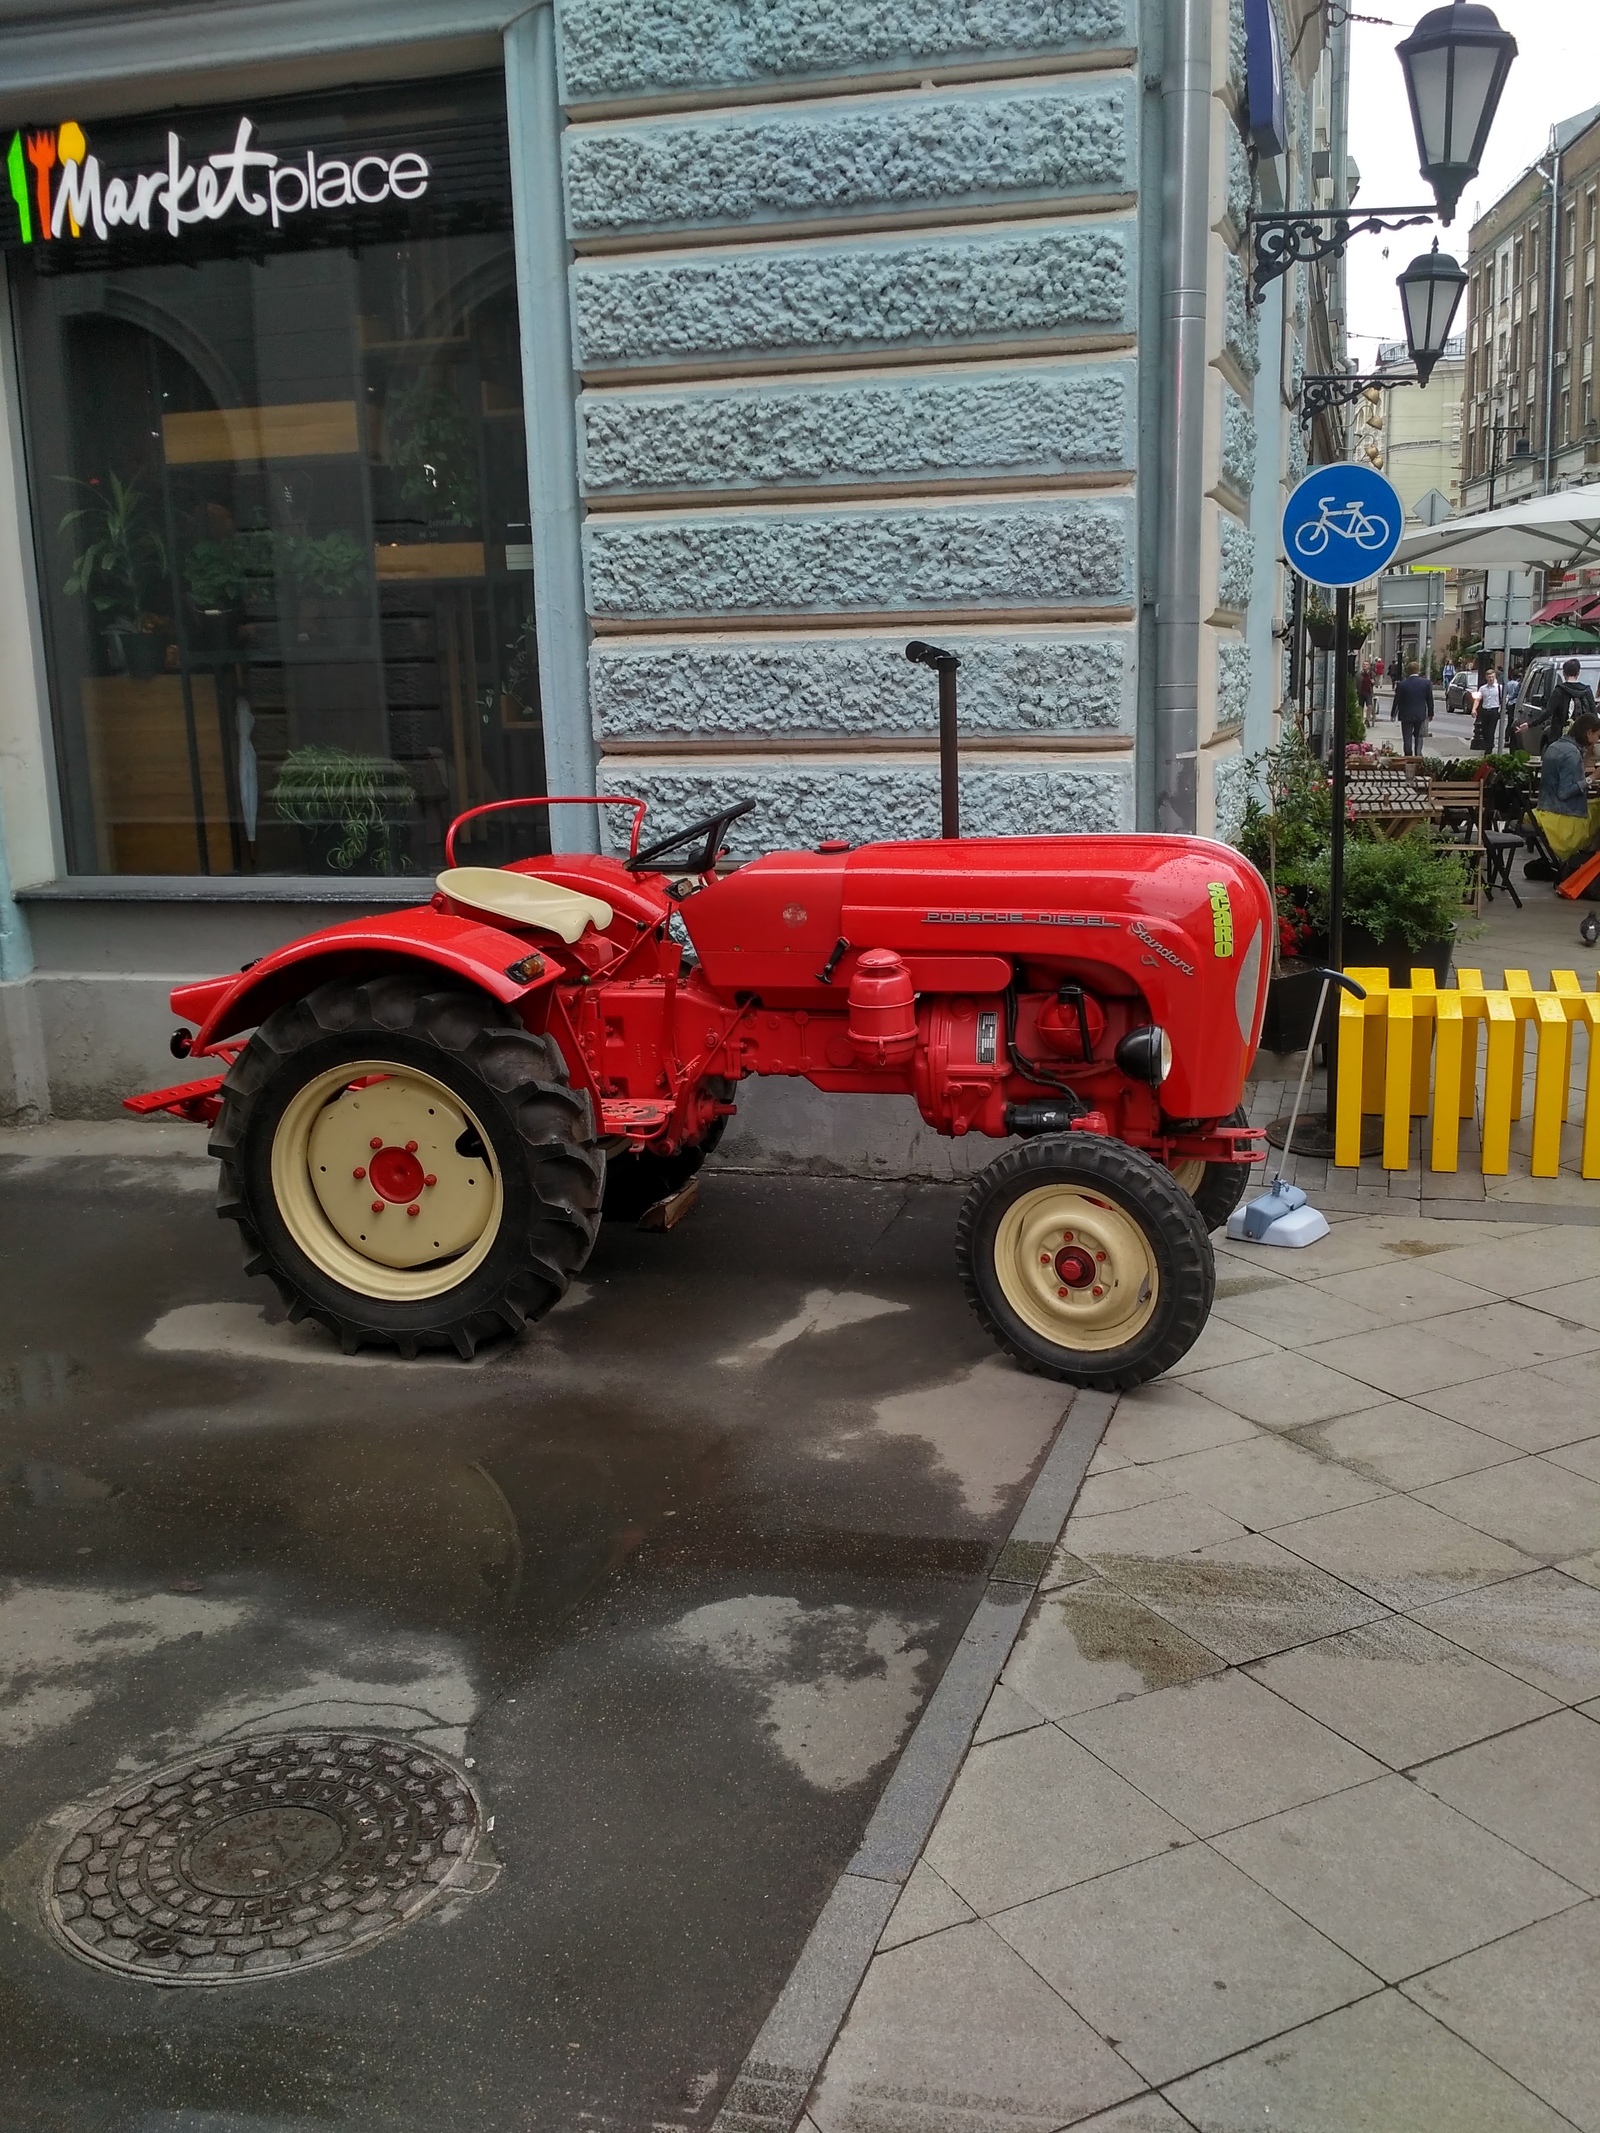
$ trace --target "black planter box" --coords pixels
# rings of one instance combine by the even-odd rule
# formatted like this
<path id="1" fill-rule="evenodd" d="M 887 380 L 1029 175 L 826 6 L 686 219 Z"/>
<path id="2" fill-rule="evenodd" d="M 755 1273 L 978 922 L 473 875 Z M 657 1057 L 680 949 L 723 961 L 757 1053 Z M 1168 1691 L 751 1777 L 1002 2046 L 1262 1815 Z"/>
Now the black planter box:
<path id="1" fill-rule="evenodd" d="M 1413 950 L 1402 937 L 1380 941 L 1364 929 L 1346 924 L 1343 934 L 1343 959 L 1346 970 L 1362 967 L 1387 967 L 1391 987 L 1409 990 L 1411 968 L 1432 970 L 1437 984 L 1442 987 L 1448 982 L 1453 952 L 1453 941 L 1427 943 Z"/>

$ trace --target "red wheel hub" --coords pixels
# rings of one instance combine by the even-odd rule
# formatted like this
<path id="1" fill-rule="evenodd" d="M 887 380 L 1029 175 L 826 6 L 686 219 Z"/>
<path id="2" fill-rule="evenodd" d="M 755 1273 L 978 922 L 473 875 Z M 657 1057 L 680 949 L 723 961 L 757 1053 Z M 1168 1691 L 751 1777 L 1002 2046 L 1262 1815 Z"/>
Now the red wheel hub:
<path id="1" fill-rule="evenodd" d="M 1056 1275 L 1061 1284 L 1068 1288 L 1085 1288 L 1093 1282 L 1095 1275 L 1095 1260 L 1089 1252 L 1078 1246 L 1066 1246 L 1056 1253 L 1054 1263 Z"/>
<path id="2" fill-rule="evenodd" d="M 368 1168 L 371 1185 L 388 1202 L 402 1204 L 415 1200 L 425 1183 L 423 1167 L 412 1150 L 387 1144 L 372 1155 Z"/>

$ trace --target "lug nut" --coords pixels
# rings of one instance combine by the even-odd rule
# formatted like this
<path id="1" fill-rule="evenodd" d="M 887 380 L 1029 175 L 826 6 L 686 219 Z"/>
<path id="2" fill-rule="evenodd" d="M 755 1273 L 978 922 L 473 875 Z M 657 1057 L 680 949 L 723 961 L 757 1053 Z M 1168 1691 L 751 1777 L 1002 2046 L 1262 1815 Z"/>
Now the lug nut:
<path id="1" fill-rule="evenodd" d="M 416 1217 L 420 1215 L 420 1207 L 417 1205 L 410 1205 L 407 1209 L 407 1213 L 409 1217 Z"/>
<path id="2" fill-rule="evenodd" d="M 384 1206 L 384 1202 L 380 1200 L 371 1203 L 371 1211 L 374 1215 L 378 1215 L 382 1213 Z"/>
<path id="3" fill-rule="evenodd" d="M 368 1175 L 364 1166 L 356 1166 L 353 1171 L 353 1177 L 357 1180 L 362 1180 Z"/>
<path id="4" fill-rule="evenodd" d="M 1102 1251 L 1095 1253 L 1096 1259 L 1098 1263 L 1105 1263 L 1106 1259 L 1106 1254 Z"/>
<path id="5" fill-rule="evenodd" d="M 369 1140 L 369 1147 L 375 1151 L 381 1149 L 383 1142 L 381 1138 L 375 1136 Z"/>
<path id="6" fill-rule="evenodd" d="M 406 1143 L 406 1152 L 411 1153 L 416 1153 L 419 1145 L 416 1140 L 411 1140 Z"/>
<path id="7" fill-rule="evenodd" d="M 1105 1293 L 1103 1287 L 1099 1285 L 1095 1285 L 1092 1289 L 1092 1296 L 1096 1298 L 1102 1297 Z"/>
<path id="8" fill-rule="evenodd" d="M 1049 1266 L 1052 1262 L 1052 1256 L 1047 1252 L 1040 1254 L 1040 1264 Z"/>
<path id="9" fill-rule="evenodd" d="M 427 1174 L 424 1178 L 424 1183 L 425 1187 L 434 1187 L 437 1183 L 437 1177 L 433 1174 Z"/>
<path id="10" fill-rule="evenodd" d="M 1073 1231 L 1069 1230 L 1063 1230 L 1062 1235 L 1065 1242 L 1070 1243 L 1074 1241 Z"/>
<path id="11" fill-rule="evenodd" d="M 1070 1292 L 1066 1287 L 1063 1286 L 1058 1288 L 1058 1297 L 1063 1299 L 1067 1298 Z"/>

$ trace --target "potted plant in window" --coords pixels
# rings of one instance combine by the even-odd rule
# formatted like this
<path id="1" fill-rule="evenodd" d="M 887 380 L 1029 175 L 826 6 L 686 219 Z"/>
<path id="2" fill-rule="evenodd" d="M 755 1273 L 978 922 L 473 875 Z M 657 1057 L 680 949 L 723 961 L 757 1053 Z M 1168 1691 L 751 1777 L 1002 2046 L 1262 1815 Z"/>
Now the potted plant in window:
<path id="1" fill-rule="evenodd" d="M 402 767 L 393 761 L 326 746 L 307 745 L 291 752 L 284 760 L 271 799 L 282 819 L 300 827 L 305 836 L 308 870 L 365 871 L 388 876 L 404 870 L 401 828 L 416 813 L 417 793 Z"/>
<path id="2" fill-rule="evenodd" d="M 63 537 L 79 543 L 63 590 L 69 595 L 86 597 L 95 613 L 112 670 L 149 680 L 163 664 L 166 646 L 160 618 L 150 611 L 149 593 L 167 590 L 168 554 L 164 538 L 150 519 L 149 509 L 137 479 L 124 483 L 115 473 L 70 483 L 84 492 L 85 501 L 62 517 L 59 530 Z"/>
<path id="3" fill-rule="evenodd" d="M 480 501 L 475 428 L 454 388 L 443 381 L 423 374 L 393 394 L 387 404 L 385 422 L 387 461 L 399 476 L 400 494 L 409 502 L 425 505 L 430 519 L 451 526 L 476 525 Z"/>

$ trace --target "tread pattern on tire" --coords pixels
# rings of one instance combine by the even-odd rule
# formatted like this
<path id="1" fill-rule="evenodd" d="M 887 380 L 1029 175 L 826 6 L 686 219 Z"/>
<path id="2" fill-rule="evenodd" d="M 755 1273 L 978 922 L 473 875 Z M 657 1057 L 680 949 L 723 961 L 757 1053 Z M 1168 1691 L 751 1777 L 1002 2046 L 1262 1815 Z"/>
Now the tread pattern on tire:
<path id="1" fill-rule="evenodd" d="M 1215 1261 L 1203 1219 L 1191 1198 L 1164 1167 L 1126 1144 L 1099 1136 L 1065 1135 L 1033 1139 L 1006 1153 L 977 1176 L 965 1196 L 957 1223 L 957 1270 L 970 1305 L 986 1332 L 1027 1371 L 1091 1389 L 1127 1391 L 1161 1374 L 1188 1351 L 1208 1321 L 1215 1290 Z M 1044 1182 L 1052 1153 L 1087 1183 L 1097 1183 L 1143 1219 L 1143 1202 L 1166 1201 L 1167 1225 L 1145 1223 L 1158 1255 L 1163 1288 L 1169 1301 L 1156 1321 L 1120 1350 L 1078 1351 L 1070 1364 L 1051 1355 L 1049 1345 L 1017 1321 L 999 1292 L 991 1254 L 980 1236 L 996 1193 L 1016 1179 L 1020 1191 Z"/>
<path id="2" fill-rule="evenodd" d="M 605 1172 L 588 1095 L 570 1088 L 562 1054 L 552 1040 L 526 1031 L 508 1009 L 484 994 L 440 986 L 437 977 L 404 972 L 359 981 L 332 980 L 269 1014 L 229 1070 L 209 1148 L 221 1165 L 216 1212 L 239 1225 L 249 1274 L 264 1273 L 274 1282 L 293 1322 L 309 1316 L 332 1331 L 347 1354 L 368 1343 L 393 1345 L 409 1358 L 422 1347 L 450 1346 L 469 1358 L 483 1338 L 519 1330 L 551 1309 L 586 1262 L 598 1231 Z M 355 1045 L 388 1037 L 406 1039 L 426 1071 L 428 1051 L 479 1080 L 501 1104 L 526 1158 L 527 1207 L 518 1235 L 505 1235 L 454 1298 L 449 1293 L 414 1303 L 355 1297 L 314 1268 L 304 1275 L 275 1248 L 260 1208 L 253 1139 L 265 1100 L 308 1050 L 331 1038 Z M 321 1068 L 309 1064 L 294 1088 Z"/>

